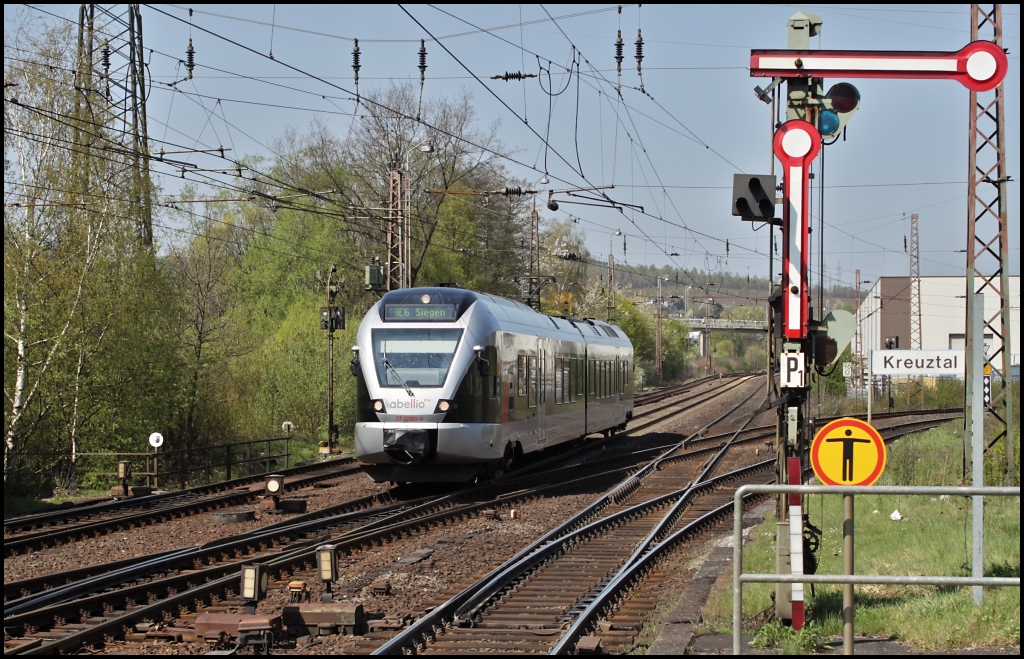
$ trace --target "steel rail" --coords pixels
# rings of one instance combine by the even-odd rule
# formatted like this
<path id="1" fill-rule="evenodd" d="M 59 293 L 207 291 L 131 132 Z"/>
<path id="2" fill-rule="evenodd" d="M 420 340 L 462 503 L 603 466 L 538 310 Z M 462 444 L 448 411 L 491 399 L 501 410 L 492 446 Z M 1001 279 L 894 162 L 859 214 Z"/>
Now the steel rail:
<path id="1" fill-rule="evenodd" d="M 190 488 L 113 501 L 107 501 L 58 510 L 9 518 L 4 520 L 4 533 L 8 534 L 61 523 L 68 523 L 74 518 L 92 517 L 96 515 L 127 508 L 146 507 L 156 503 L 172 499 L 191 496 L 204 496 L 261 482 L 265 479 L 266 473 L 243 477 Z M 328 462 L 312 463 L 273 472 L 288 477 L 322 469 L 326 466 L 334 467 L 354 464 L 354 458 L 343 458 Z"/>
<path id="2" fill-rule="evenodd" d="M 96 536 L 120 529 L 145 524 L 156 519 L 180 517 L 189 514 L 246 503 L 262 495 L 262 488 L 255 489 L 249 488 L 213 496 L 196 496 L 188 500 L 134 513 L 120 515 L 90 523 L 75 524 L 59 528 L 5 538 L 3 544 L 5 558 L 25 551 L 40 549 L 79 537 Z M 317 481 L 337 477 L 346 473 L 353 473 L 359 469 L 350 463 L 338 467 L 304 475 L 300 474 L 290 482 L 286 480 L 284 490 L 295 489 Z"/>
<path id="3" fill-rule="evenodd" d="M 258 562 L 265 567 L 282 570 L 313 563 L 316 547 L 326 542 L 333 544 L 341 551 L 351 551 L 363 546 L 371 545 L 389 536 L 399 536 L 415 528 L 444 521 L 454 516 L 465 516 L 493 506 L 493 501 L 469 503 L 436 513 L 436 508 L 442 501 L 436 500 L 417 506 L 425 515 L 392 523 L 382 520 L 335 537 L 321 535 L 295 544 L 291 549 L 261 561 L 250 556 L 244 562 Z M 159 587 L 153 582 L 138 584 L 116 592 L 117 597 L 135 601 L 151 599 L 155 591 L 164 590 L 170 594 L 159 601 L 118 615 L 115 620 L 123 627 L 145 619 L 158 619 L 166 612 L 174 612 L 173 607 L 184 595 L 197 602 L 219 589 L 222 593 L 226 586 L 237 584 L 237 562 L 161 580 Z M 12 627 L 41 624 L 56 618 L 74 619 L 81 611 L 94 611 L 103 606 L 111 594 L 104 593 L 5 619 L 5 627 Z M 11 650 L 7 653 L 47 653 L 75 649 L 101 634 L 107 634 L 111 628 L 106 621 L 32 649 Z M 623 468 L 519 492 L 519 497 L 534 496 L 538 493 L 593 483 L 595 479 L 621 478 Z M 472 492 L 464 491 L 440 498 L 446 500 Z M 412 516 L 416 511 L 403 511 L 402 516 Z M 180 585 L 185 585 L 185 590 L 177 590 Z"/>
<path id="4" fill-rule="evenodd" d="M 572 624 L 549 654 L 567 654 L 572 652 L 581 637 L 596 624 L 596 619 L 602 611 L 609 611 L 611 599 L 632 588 L 638 577 L 639 573 L 645 570 L 671 548 L 678 544 L 685 534 L 692 532 L 702 520 L 723 519 L 733 515 L 735 503 L 731 501 L 659 541 L 658 537 L 670 524 L 661 524 L 662 528 L 653 530 L 605 588 L 597 594 L 584 611 Z M 943 421 L 921 421 L 915 420 L 882 430 L 881 432 L 890 434 L 884 439 L 888 442 L 904 435 L 919 431 L 929 423 L 931 428 Z M 775 460 L 769 460 L 753 466 L 763 468 L 771 466 Z"/>
<path id="5" fill-rule="evenodd" d="M 474 613 L 526 571 L 538 566 L 572 539 L 577 538 L 606 524 L 615 524 L 641 512 L 647 507 L 660 507 L 677 496 L 681 496 L 680 492 L 671 493 L 620 511 L 613 515 L 589 522 L 608 506 L 623 500 L 638 489 L 643 480 L 656 471 L 663 460 L 672 459 L 691 440 L 727 418 L 761 389 L 756 389 L 742 401 L 677 444 L 565 522 L 519 552 L 510 559 L 474 584 L 418 620 L 379 648 L 374 654 L 400 653 L 406 649 L 414 647 L 420 638 L 446 622 L 445 618 L 452 621 L 469 620 Z"/>
<path id="6" fill-rule="evenodd" d="M 681 543 L 711 524 L 729 518 L 732 514 L 735 503 L 730 501 L 681 527 L 651 549 L 637 558 L 617 574 L 605 588 L 580 614 L 565 632 L 548 654 L 557 655 L 571 653 L 582 636 L 596 624 L 597 620 L 608 607 L 608 601 L 612 596 L 632 589 L 641 572 L 645 571 L 666 554 L 672 551 Z M 744 502 L 751 502 L 765 498 L 751 495 Z"/>

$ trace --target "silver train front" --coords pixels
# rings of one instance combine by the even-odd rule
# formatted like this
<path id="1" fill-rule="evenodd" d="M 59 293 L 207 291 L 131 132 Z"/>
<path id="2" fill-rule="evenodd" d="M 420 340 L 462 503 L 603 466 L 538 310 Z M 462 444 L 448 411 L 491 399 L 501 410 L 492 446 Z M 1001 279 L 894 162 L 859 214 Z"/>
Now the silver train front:
<path id="1" fill-rule="evenodd" d="M 583 321 L 549 317 L 515 301 L 453 288 L 417 288 L 389 292 L 368 313 L 358 329 L 353 369 L 358 381 L 357 421 L 354 433 L 356 456 L 373 480 L 400 482 L 461 482 L 511 469 L 521 456 L 596 432 L 608 432 L 624 427 L 632 415 L 632 346 L 619 329 L 597 321 Z"/>

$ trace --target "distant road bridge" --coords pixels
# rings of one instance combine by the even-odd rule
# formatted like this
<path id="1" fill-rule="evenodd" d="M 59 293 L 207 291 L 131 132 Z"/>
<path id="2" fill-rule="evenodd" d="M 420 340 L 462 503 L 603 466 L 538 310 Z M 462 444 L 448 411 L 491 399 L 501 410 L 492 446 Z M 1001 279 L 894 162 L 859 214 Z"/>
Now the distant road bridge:
<path id="1" fill-rule="evenodd" d="M 768 332 L 768 321 L 719 319 L 683 318 L 677 314 L 671 317 L 684 320 L 689 327 L 692 340 L 699 345 L 699 354 L 703 356 L 707 355 L 711 332 L 723 332 L 763 334 Z"/>
<path id="2" fill-rule="evenodd" d="M 690 318 L 684 318 L 677 315 L 673 318 L 678 318 L 685 321 L 690 327 L 692 331 L 725 331 L 745 333 L 762 333 L 767 332 L 768 328 L 767 321 L 749 320 L 714 319 Z"/>

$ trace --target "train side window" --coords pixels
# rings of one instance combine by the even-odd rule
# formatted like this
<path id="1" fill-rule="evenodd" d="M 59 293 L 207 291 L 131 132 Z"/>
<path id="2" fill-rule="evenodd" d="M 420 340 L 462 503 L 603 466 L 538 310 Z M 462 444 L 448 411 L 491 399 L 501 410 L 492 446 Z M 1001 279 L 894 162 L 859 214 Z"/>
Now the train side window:
<path id="1" fill-rule="evenodd" d="M 555 404 L 558 405 L 562 404 L 563 400 L 563 389 L 564 381 L 562 367 L 563 359 L 556 357 L 554 360 L 554 374 L 555 378 L 554 385 L 554 392 Z"/>
<path id="2" fill-rule="evenodd" d="M 578 380 L 578 360 L 575 358 L 569 358 L 569 379 L 568 402 L 576 402 L 576 391 L 578 386 L 577 382 Z"/>
<path id="3" fill-rule="evenodd" d="M 527 356 L 524 354 L 519 354 L 517 358 L 517 396 L 527 396 Z"/>
<path id="4" fill-rule="evenodd" d="M 567 403 L 571 402 L 572 398 L 571 394 L 572 390 L 572 378 L 571 359 L 565 359 L 563 362 L 563 380 L 564 388 L 562 394 L 562 402 Z"/>
<path id="5" fill-rule="evenodd" d="M 528 359 L 528 376 L 527 391 L 528 407 L 536 407 L 538 400 L 538 378 L 539 374 L 538 370 L 537 357 L 531 355 Z"/>
<path id="6" fill-rule="evenodd" d="M 588 369 L 588 385 L 587 387 L 589 395 L 594 396 L 596 392 L 596 360 L 589 360 Z"/>

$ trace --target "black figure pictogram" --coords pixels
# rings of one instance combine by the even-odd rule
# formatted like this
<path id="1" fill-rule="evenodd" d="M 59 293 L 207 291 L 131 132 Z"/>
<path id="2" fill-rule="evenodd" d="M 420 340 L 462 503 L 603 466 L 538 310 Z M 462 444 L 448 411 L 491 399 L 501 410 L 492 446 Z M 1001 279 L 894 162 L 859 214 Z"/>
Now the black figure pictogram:
<path id="1" fill-rule="evenodd" d="M 854 477 L 853 465 L 854 447 L 854 443 L 873 443 L 870 439 L 851 437 L 853 431 L 846 428 L 845 433 L 846 437 L 840 438 L 831 438 L 824 440 L 827 442 L 843 442 L 842 481 L 852 481 Z"/>

